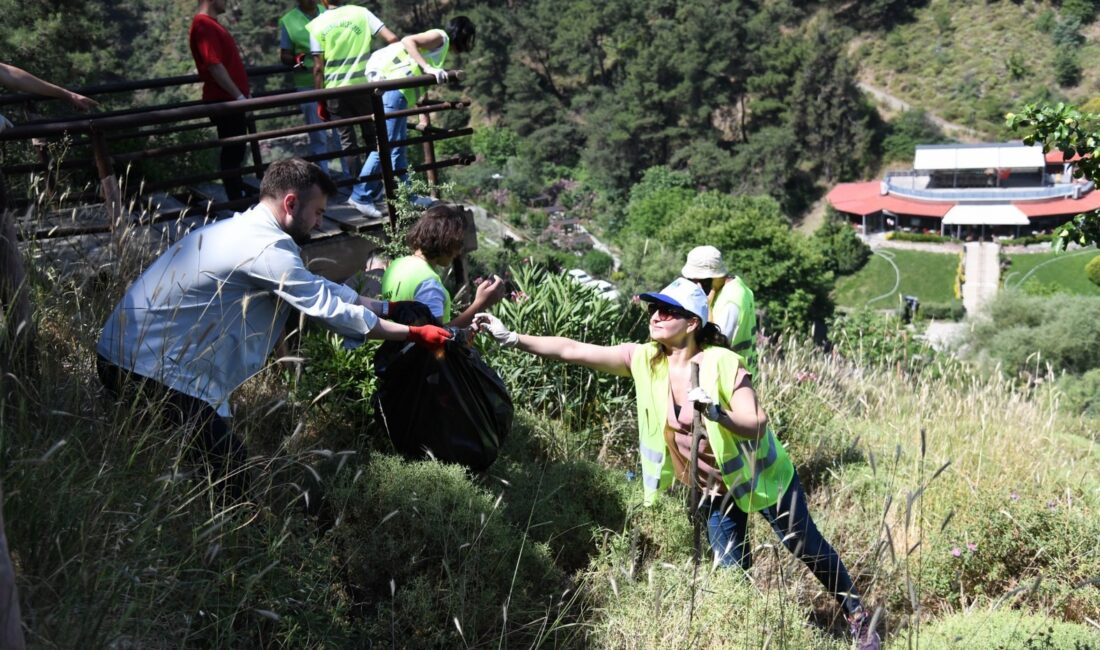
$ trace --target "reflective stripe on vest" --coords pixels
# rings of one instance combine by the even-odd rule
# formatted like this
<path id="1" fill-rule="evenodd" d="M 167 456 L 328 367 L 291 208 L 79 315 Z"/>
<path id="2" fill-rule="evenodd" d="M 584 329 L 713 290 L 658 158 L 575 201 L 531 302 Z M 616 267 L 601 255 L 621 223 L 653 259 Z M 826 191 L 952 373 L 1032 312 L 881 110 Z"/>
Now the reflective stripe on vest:
<path id="1" fill-rule="evenodd" d="M 312 73 L 313 65 L 313 58 L 310 53 L 310 35 L 306 25 L 313 19 L 306 15 L 299 7 L 295 7 L 282 16 L 279 20 L 280 27 L 286 31 L 292 42 L 292 51 L 295 55 L 300 54 L 305 54 L 302 64 L 292 75 L 296 88 L 302 89 L 315 87 Z M 325 11 L 324 5 L 318 4 L 317 8 L 319 15 Z"/>
<path id="2" fill-rule="evenodd" d="M 409 54 L 402 43 L 398 42 L 381 48 L 373 54 L 367 64 L 367 75 L 371 81 L 399 79 L 424 74 L 419 65 Z M 449 49 L 449 38 L 443 29 L 429 30 L 443 38 L 443 46 L 430 51 L 420 50 L 420 53 L 429 64 L 437 68 L 443 68 Z M 401 89 L 410 107 L 414 106 L 426 90 L 422 88 Z"/>
<path id="3" fill-rule="evenodd" d="M 782 491 L 786 490 L 795 472 L 784 448 L 769 430 L 759 444 L 741 440 L 714 422 L 704 419 L 708 441 L 724 483 L 740 509 L 749 513 L 776 504 Z M 656 342 L 637 347 L 631 362 L 631 374 L 634 379 L 638 413 L 639 445 L 646 505 L 653 503 L 659 490 L 670 486 L 674 478 L 672 465 L 664 436 L 668 404 L 668 360 L 662 360 L 654 369 L 650 362 L 658 350 Z M 741 359 L 737 354 L 723 348 L 711 347 L 704 350 L 700 367 L 700 385 L 723 404 L 729 404 Z"/>
<path id="4" fill-rule="evenodd" d="M 325 62 L 324 69 L 324 88 L 342 87 L 366 82 L 366 62 L 369 58 L 373 36 L 367 16 L 368 10 L 357 5 L 345 5 L 326 11 L 308 23 L 306 28 L 311 36 L 322 45 Z"/>
<path id="5" fill-rule="evenodd" d="M 716 297 L 711 309 L 712 315 L 720 306 L 731 305 L 737 306 L 739 315 L 736 328 L 730 340 L 731 349 L 743 357 L 746 370 L 755 377 L 757 373 L 757 355 L 755 347 L 755 340 L 757 329 L 754 294 L 740 277 L 734 277 L 727 280 L 722 289 Z"/>
<path id="6" fill-rule="evenodd" d="M 411 254 L 393 261 L 387 268 L 383 275 L 382 282 L 382 300 L 399 301 L 415 300 L 416 291 L 422 282 L 430 279 L 438 282 L 443 287 L 441 278 L 428 262 Z M 452 304 L 450 295 L 444 286 L 443 292 L 445 300 L 441 323 L 445 324 L 451 321 Z"/>

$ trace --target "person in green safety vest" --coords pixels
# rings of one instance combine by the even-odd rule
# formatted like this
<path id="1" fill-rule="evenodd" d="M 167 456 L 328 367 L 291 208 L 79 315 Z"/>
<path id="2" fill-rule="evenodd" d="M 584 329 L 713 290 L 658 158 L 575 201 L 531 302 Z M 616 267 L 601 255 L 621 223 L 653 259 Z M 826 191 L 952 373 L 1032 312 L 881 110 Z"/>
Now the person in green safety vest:
<path id="1" fill-rule="evenodd" d="M 313 57 L 313 76 L 315 89 L 343 87 L 367 82 L 366 67 L 376 37 L 390 44 L 398 42 L 397 38 L 374 13 L 362 6 L 347 5 L 337 0 L 325 0 L 327 9 L 305 26 L 310 35 L 309 50 Z M 334 102 L 330 114 L 328 102 L 320 101 L 317 105 L 318 116 L 324 121 L 370 115 L 372 108 L 369 97 L 361 95 L 341 97 Z M 354 127 L 337 127 L 342 150 L 347 152 L 358 147 Z M 373 121 L 366 121 L 358 124 L 365 147 L 373 147 L 374 141 Z M 343 172 L 350 175 L 359 169 L 358 157 L 348 153 L 342 160 Z"/>
<path id="2" fill-rule="evenodd" d="M 317 0 L 297 0 L 296 6 L 281 16 L 279 20 L 280 61 L 293 69 L 292 77 L 295 89 L 299 91 L 314 89 L 313 66 L 313 59 L 310 53 L 310 35 L 305 26 L 324 11 L 325 7 L 319 4 Z M 311 155 L 315 157 L 334 151 L 338 145 L 338 135 L 330 129 L 308 131 Z M 316 100 L 299 104 L 306 125 L 315 125 L 321 123 Z M 330 173 L 328 159 L 318 159 L 314 160 L 326 174 Z"/>
<path id="3" fill-rule="evenodd" d="M 406 241 L 413 254 L 395 260 L 387 267 L 382 279 L 382 296 L 385 301 L 417 301 L 427 306 L 439 323 L 453 327 L 464 328 L 470 326 L 476 313 L 489 309 L 503 298 L 505 286 L 499 275 L 478 284 L 472 304 L 457 316 L 453 316 L 451 296 L 444 286 L 437 269 L 449 267 L 461 252 L 465 238 L 465 220 L 459 207 L 442 204 L 436 204 L 425 211 L 409 231 Z"/>
<path id="4" fill-rule="evenodd" d="M 442 69 L 450 51 L 462 53 L 472 50 L 476 37 L 476 27 L 466 16 L 457 16 L 449 21 L 445 29 L 436 29 L 404 37 L 400 43 L 387 46 L 374 53 L 367 64 L 367 76 L 371 82 L 429 74 L 436 77 L 438 84 L 447 82 L 447 73 Z M 358 183 L 352 190 L 349 202 L 365 216 L 380 218 L 385 197 L 383 180 L 379 179 Z M 387 91 L 382 95 L 386 113 L 403 110 L 416 104 L 423 94 L 422 87 Z M 406 118 L 402 116 L 386 120 L 387 137 L 390 143 L 407 139 L 408 128 Z M 358 176 L 363 177 L 382 174 L 378 152 L 371 152 Z M 397 146 L 390 149 L 390 159 L 393 170 L 405 170 L 407 166 L 406 146 Z M 421 129 L 427 126 L 427 114 L 421 114 L 419 121 Z M 403 183 L 407 178 L 407 171 L 402 171 L 397 174 Z"/>
<path id="5" fill-rule="evenodd" d="M 681 271 L 681 276 L 695 283 L 708 295 L 708 305 L 711 311 L 711 319 L 730 342 L 731 349 L 743 358 L 745 368 L 750 375 L 757 376 L 757 355 L 756 344 L 757 324 L 753 292 L 740 277 L 729 275 L 719 250 L 712 246 L 699 246 L 690 250 L 685 264 Z"/>
<path id="6" fill-rule="evenodd" d="M 704 516 L 715 565 L 750 568 L 752 560 L 747 528 L 749 512 L 761 512 L 786 548 L 798 557 L 844 608 L 860 650 L 878 650 L 880 643 L 872 618 L 863 608 L 851 579 L 837 552 L 821 535 L 807 509 L 805 492 L 783 445 L 771 430 L 740 356 L 728 348 L 726 339 L 709 319 L 708 298 L 701 288 L 686 278 L 678 278 L 659 292 L 639 296 L 649 306 L 649 343 L 600 346 L 561 337 L 523 335 L 510 331 L 500 320 L 488 314 L 475 315 L 475 330 L 488 332 L 502 347 L 512 347 L 544 358 L 558 360 L 633 379 L 636 394 L 640 457 L 645 504 L 649 505 L 676 480 L 687 485 L 695 473 L 702 499 L 695 510 Z M 690 468 L 694 411 L 700 411 L 706 430 L 698 449 L 697 473 Z M 699 363 L 699 385 L 692 389 L 691 364 Z"/>

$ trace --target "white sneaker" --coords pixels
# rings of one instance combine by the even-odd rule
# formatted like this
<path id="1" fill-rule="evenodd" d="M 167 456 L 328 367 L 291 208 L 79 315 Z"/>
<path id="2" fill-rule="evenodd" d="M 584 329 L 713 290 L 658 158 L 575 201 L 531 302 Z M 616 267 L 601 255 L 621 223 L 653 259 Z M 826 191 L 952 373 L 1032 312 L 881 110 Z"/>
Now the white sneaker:
<path id="1" fill-rule="evenodd" d="M 360 214 L 366 217 L 374 219 L 380 219 L 384 217 L 383 213 L 373 204 L 368 204 L 360 203 L 349 198 L 347 204 L 358 210 Z"/>

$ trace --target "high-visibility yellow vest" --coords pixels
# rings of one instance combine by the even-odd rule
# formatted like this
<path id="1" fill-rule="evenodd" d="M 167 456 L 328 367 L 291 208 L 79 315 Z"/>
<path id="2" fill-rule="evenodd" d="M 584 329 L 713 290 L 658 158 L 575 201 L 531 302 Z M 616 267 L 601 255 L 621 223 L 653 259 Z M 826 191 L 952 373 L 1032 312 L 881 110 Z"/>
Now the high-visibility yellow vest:
<path id="1" fill-rule="evenodd" d="M 397 259 L 390 263 L 383 275 L 382 282 L 382 299 L 392 301 L 400 301 L 415 300 L 415 294 L 417 289 L 423 281 L 433 279 L 443 285 L 441 278 L 432 266 L 424 260 L 414 255 L 410 255 Z M 452 304 L 450 295 L 444 286 L 445 301 L 441 322 L 445 324 L 451 321 Z"/>
<path id="2" fill-rule="evenodd" d="M 370 81 L 389 80 L 422 75 L 423 72 L 418 64 L 410 55 L 402 43 L 398 42 L 385 46 L 374 53 L 367 64 L 367 75 Z M 443 38 L 443 46 L 430 51 L 420 50 L 421 54 L 430 65 L 437 68 L 443 68 L 449 49 L 449 38 L 443 29 L 430 30 Z M 424 92 L 424 88 L 410 88 L 401 90 L 407 101 L 409 106 L 414 106 Z"/>
<path id="3" fill-rule="evenodd" d="M 321 44 L 325 61 L 324 72 L 324 88 L 342 87 L 366 82 L 366 62 L 369 58 L 373 36 L 368 17 L 370 11 L 358 5 L 345 5 L 326 11 L 308 23 L 306 27 L 310 35 Z"/>
<path id="4" fill-rule="evenodd" d="M 757 373 L 757 357 L 756 342 L 757 326 L 754 295 L 752 291 L 739 276 L 728 279 L 710 307 L 710 312 L 713 316 L 720 307 L 727 305 L 735 305 L 739 311 L 739 316 L 737 325 L 730 342 L 731 349 L 743 358 L 746 370 L 755 377 Z"/>
<path id="5" fill-rule="evenodd" d="M 310 35 L 306 27 L 313 18 L 309 17 L 298 7 L 294 7 L 279 19 L 280 28 L 285 29 L 291 40 L 293 54 L 305 54 L 301 67 L 292 76 L 296 88 L 313 88 L 314 82 L 312 74 L 313 60 L 310 50 Z M 325 9 L 324 5 L 318 4 L 317 9 L 319 13 L 323 13 Z"/>
<path id="6" fill-rule="evenodd" d="M 746 512 L 754 512 L 775 504 L 789 485 L 795 471 L 785 449 L 770 430 L 758 441 L 743 440 L 714 422 L 704 419 L 708 442 L 723 481 L 739 508 Z M 669 380 L 667 359 L 652 367 L 651 360 L 658 351 L 658 343 L 652 342 L 639 347 L 632 357 L 631 374 L 635 384 L 641 463 L 646 506 L 653 503 L 659 490 L 667 489 L 674 481 L 674 470 L 664 433 L 668 418 Z M 742 360 L 736 353 L 724 348 L 712 346 L 704 349 L 700 366 L 700 386 L 727 407 L 736 384 L 737 372 Z"/>

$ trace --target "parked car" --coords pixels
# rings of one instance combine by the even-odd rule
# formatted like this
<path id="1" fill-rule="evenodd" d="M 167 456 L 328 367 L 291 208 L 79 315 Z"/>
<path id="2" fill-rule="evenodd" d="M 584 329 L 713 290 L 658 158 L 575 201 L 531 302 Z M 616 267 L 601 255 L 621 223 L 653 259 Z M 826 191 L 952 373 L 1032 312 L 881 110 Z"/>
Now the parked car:
<path id="1" fill-rule="evenodd" d="M 579 284 L 586 285 L 592 282 L 593 278 L 587 272 L 582 269 L 571 269 L 565 274 L 568 276 L 575 282 Z"/>
<path id="2" fill-rule="evenodd" d="M 600 297 L 609 300 L 617 300 L 621 295 L 613 284 L 605 280 L 593 280 L 586 285 L 596 291 Z"/>

